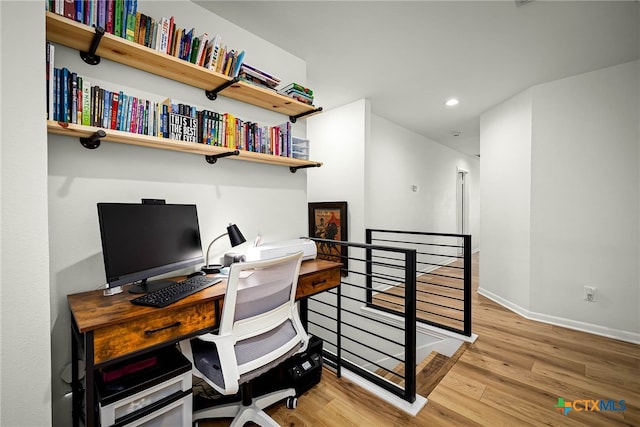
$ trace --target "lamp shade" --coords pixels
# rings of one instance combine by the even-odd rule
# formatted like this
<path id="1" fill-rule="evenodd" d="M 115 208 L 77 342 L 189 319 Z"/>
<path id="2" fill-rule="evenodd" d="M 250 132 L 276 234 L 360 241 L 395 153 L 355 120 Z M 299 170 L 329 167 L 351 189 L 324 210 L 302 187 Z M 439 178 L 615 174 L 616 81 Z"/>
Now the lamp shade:
<path id="1" fill-rule="evenodd" d="M 228 232 L 230 242 L 232 247 L 233 247 L 237 246 L 247 241 L 246 240 L 244 236 L 243 236 L 241 232 L 235 224 L 230 224 L 227 228 L 227 234 Z"/>

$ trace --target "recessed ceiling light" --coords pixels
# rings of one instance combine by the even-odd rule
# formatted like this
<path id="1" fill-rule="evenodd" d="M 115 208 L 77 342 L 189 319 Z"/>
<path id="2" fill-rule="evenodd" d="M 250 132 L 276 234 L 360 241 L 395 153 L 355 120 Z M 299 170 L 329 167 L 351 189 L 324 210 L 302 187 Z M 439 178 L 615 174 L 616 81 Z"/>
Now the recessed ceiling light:
<path id="1" fill-rule="evenodd" d="M 458 105 L 460 101 L 456 98 L 450 98 L 445 101 L 445 105 L 450 107 Z"/>

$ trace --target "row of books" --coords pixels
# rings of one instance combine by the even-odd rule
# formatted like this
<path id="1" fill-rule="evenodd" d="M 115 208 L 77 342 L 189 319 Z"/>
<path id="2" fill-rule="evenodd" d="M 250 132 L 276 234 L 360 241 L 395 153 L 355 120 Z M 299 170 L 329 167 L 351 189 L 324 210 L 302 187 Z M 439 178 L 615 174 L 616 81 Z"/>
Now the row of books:
<path id="1" fill-rule="evenodd" d="M 270 127 L 243 120 L 229 113 L 222 114 L 206 110 L 198 111 L 199 134 L 201 138 L 200 142 L 204 144 L 279 156 L 293 157 L 293 152 L 291 126 L 289 122 Z"/>
<path id="2" fill-rule="evenodd" d="M 136 22 L 137 4 L 137 0 L 49 0 L 47 3 L 47 10 L 92 27 L 102 27 L 108 33 L 133 41 Z"/>
<path id="3" fill-rule="evenodd" d="M 275 91 L 281 80 L 274 75 L 244 63 L 245 51 L 230 49 L 222 43 L 222 37 L 217 33 L 210 38 L 207 32 L 196 35 L 195 28 L 188 29 L 178 26 L 173 17 L 156 19 L 139 11 L 137 0 L 48 0 L 47 5 L 48 10 L 89 26 L 100 26 L 107 32 L 167 54 L 231 77 L 238 77 L 244 81 L 257 86 Z M 309 105 L 313 105 L 313 91 L 296 83 L 292 83 L 277 91 L 282 94 Z"/>
<path id="4" fill-rule="evenodd" d="M 53 79 L 50 83 L 53 87 L 52 120 L 62 122 L 92 126 L 154 136 L 158 136 L 158 104 L 152 101 L 132 96 L 120 91 L 111 91 L 91 84 L 91 82 L 66 68 L 54 68 Z"/>
<path id="5" fill-rule="evenodd" d="M 211 37 L 205 32 L 197 35 L 194 28 L 189 29 L 178 26 L 173 16 L 156 19 L 137 10 L 137 0 L 48 0 L 47 5 L 48 10 L 89 26 L 102 27 L 106 32 L 153 49 L 231 77 L 238 77 L 244 58 L 244 51 L 227 48 L 222 42 L 221 36 L 216 34 Z"/>
<path id="6" fill-rule="evenodd" d="M 244 120 L 230 113 L 220 113 L 209 110 L 199 110 L 195 107 L 167 99 L 161 103 L 159 134 L 166 138 L 200 143 L 209 145 L 254 152 L 279 156 L 292 157 L 293 153 L 293 139 L 290 122 L 271 127 Z"/>
<path id="7" fill-rule="evenodd" d="M 195 107 L 176 102 L 170 99 L 160 102 L 139 98 L 120 91 L 112 91 L 92 84 L 85 78 L 64 67 L 52 69 L 49 85 L 52 89 L 52 97 L 49 101 L 50 118 L 55 121 L 78 124 L 197 143 L 287 157 L 293 157 L 293 140 L 290 122 L 275 126 L 266 126 L 244 120 L 229 113 L 220 113 L 208 110 L 199 110 Z"/>

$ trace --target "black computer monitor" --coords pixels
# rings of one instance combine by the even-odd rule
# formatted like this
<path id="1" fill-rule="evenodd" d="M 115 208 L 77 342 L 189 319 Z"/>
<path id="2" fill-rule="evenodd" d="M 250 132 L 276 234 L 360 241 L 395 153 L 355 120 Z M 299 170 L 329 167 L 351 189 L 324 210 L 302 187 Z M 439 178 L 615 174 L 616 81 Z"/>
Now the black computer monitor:
<path id="1" fill-rule="evenodd" d="M 171 281 L 161 281 L 147 282 L 148 278 L 168 273 L 204 262 L 203 258 L 196 205 L 154 203 L 150 204 L 116 203 L 97 203 L 106 278 L 109 288 L 118 287 L 124 284 L 141 281 L 129 290 L 135 293 L 148 292 L 169 285 Z"/>

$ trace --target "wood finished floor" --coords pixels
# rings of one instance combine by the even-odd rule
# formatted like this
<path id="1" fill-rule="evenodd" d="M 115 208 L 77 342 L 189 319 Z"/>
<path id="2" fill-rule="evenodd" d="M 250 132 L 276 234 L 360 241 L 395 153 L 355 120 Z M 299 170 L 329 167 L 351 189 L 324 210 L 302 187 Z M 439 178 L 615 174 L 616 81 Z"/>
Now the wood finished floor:
<path id="1" fill-rule="evenodd" d="M 298 409 L 290 410 L 280 403 L 266 411 L 282 426 L 541 426 L 640 426 L 640 346 L 524 319 L 476 293 L 478 282 L 478 255 L 474 258 L 473 332 L 480 336 L 460 357 L 428 397 L 428 403 L 415 418 L 406 414 L 343 378 L 339 379 L 330 371 L 324 370 L 322 382 L 299 398 Z M 566 401 L 585 400 L 625 400 L 625 412 L 604 411 L 600 412 L 571 411 L 565 416 L 554 409 L 560 397 Z M 230 420 L 200 423 L 204 426 L 227 426 Z M 427 379 L 418 379 L 418 386 Z"/>

